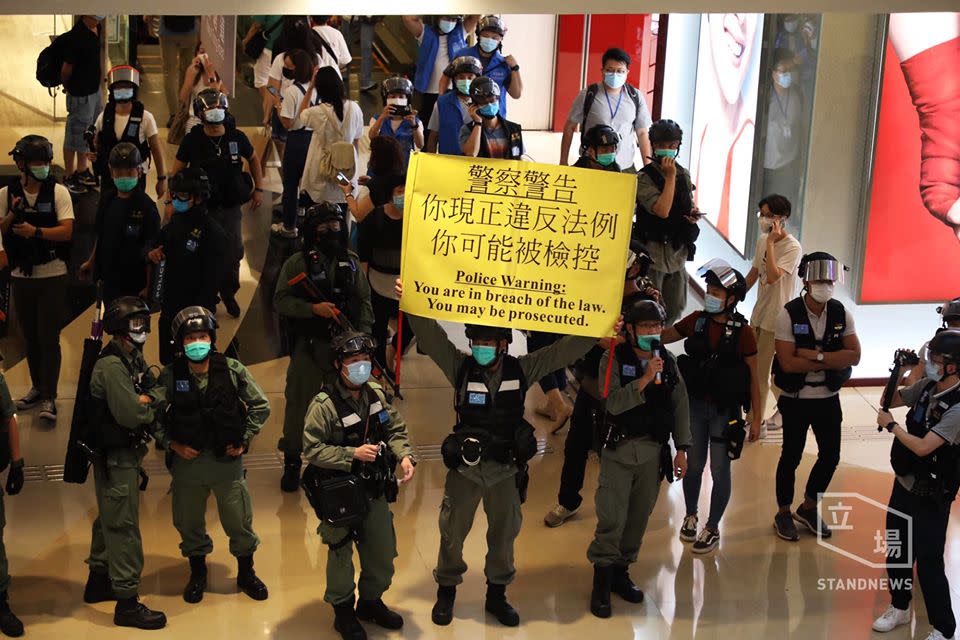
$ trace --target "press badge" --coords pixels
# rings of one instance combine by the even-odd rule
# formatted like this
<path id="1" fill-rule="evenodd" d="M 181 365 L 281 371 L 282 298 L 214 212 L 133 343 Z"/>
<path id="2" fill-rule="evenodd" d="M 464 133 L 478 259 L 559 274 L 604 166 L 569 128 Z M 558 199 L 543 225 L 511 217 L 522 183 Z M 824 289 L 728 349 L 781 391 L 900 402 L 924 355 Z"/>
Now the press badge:
<path id="1" fill-rule="evenodd" d="M 50 213 L 52 210 L 52 203 L 47 202 L 43 202 L 37 204 L 36 208 L 39 213 Z"/>
<path id="2" fill-rule="evenodd" d="M 228 143 L 228 147 L 230 155 L 235 156 L 239 155 L 239 150 L 237 141 L 232 141 Z"/>
<path id="3" fill-rule="evenodd" d="M 176 380 L 175 385 L 176 391 L 184 393 L 189 392 L 190 388 L 189 380 Z"/>
<path id="4" fill-rule="evenodd" d="M 793 324 L 793 333 L 796 335 L 809 335 L 810 331 L 810 326 L 807 324 Z"/>
<path id="5" fill-rule="evenodd" d="M 468 404 L 475 405 L 485 405 L 486 401 L 486 394 L 482 393 L 472 392 L 468 394 Z"/>
<path id="6" fill-rule="evenodd" d="M 512 149 L 512 154 L 515 156 L 519 156 L 521 155 L 520 148 L 516 146 L 515 145 Z"/>
<path id="7" fill-rule="evenodd" d="M 622 375 L 632 377 L 636 377 L 636 367 L 633 365 L 623 365 L 622 370 Z"/>
<path id="8" fill-rule="evenodd" d="M 189 238 L 191 239 L 187 239 L 185 247 L 187 251 L 192 253 L 196 251 L 198 247 L 198 243 L 195 239 Z"/>

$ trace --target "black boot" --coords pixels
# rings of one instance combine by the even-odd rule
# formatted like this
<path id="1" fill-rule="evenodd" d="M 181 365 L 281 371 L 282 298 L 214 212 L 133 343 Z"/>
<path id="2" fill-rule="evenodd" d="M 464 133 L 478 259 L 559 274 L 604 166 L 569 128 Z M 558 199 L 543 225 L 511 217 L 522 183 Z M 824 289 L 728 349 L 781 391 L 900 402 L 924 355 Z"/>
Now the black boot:
<path id="1" fill-rule="evenodd" d="M 90 570 L 84 593 L 84 602 L 90 604 L 109 601 L 116 601 L 117 598 L 113 591 L 111 582 L 107 573 L 98 571 Z"/>
<path id="2" fill-rule="evenodd" d="M 238 571 L 237 584 L 238 588 L 251 598 L 258 601 L 262 601 L 268 599 L 268 591 L 266 586 L 256 575 L 253 568 L 253 555 L 238 557 Z"/>
<path id="3" fill-rule="evenodd" d="M 611 587 L 613 571 L 613 567 L 594 565 L 593 589 L 591 594 L 590 609 L 591 613 L 597 617 L 602 618 L 608 618 L 612 616 L 611 599 Z"/>
<path id="4" fill-rule="evenodd" d="M 132 627 L 147 630 L 154 630 L 163 628 L 166 624 L 166 617 L 162 612 L 149 609 L 134 596 L 130 598 L 119 598 L 115 607 L 114 622 L 116 626 Z"/>
<path id="5" fill-rule="evenodd" d="M 403 619 L 401 615 L 389 609 L 381 599 L 373 600 L 367 600 L 359 599 L 356 611 L 358 619 L 365 621 L 371 621 L 383 628 L 391 630 L 400 630 L 403 626 Z"/>
<path id="6" fill-rule="evenodd" d="M 520 620 L 518 612 L 507 602 L 505 592 L 506 585 L 493 584 L 488 582 L 486 596 L 485 609 L 496 617 L 501 624 L 510 627 L 514 627 L 519 625 Z"/>
<path id="7" fill-rule="evenodd" d="M 300 479 L 301 459 L 299 455 L 295 455 L 285 454 L 284 459 L 284 469 L 280 485 L 283 492 L 296 492 L 300 486 Z"/>
<path id="8" fill-rule="evenodd" d="M 432 610 L 432 621 L 435 625 L 444 626 L 448 625 L 452 622 L 456 591 L 456 586 L 444 586 L 440 585 L 437 591 L 437 600 Z"/>
<path id="9" fill-rule="evenodd" d="M 333 605 L 335 614 L 334 629 L 341 635 L 344 640 L 366 640 L 367 634 L 357 618 L 357 614 L 354 608 L 354 599 L 352 595 L 347 601 L 337 605 Z"/>
<path id="10" fill-rule="evenodd" d="M 619 596 L 626 601 L 635 604 L 642 603 L 644 598 L 643 591 L 630 579 L 627 566 L 621 566 L 617 565 L 612 568 L 613 572 L 612 574 L 611 591 Z"/>
<path id="11" fill-rule="evenodd" d="M 8 603 L 8 595 L 6 590 L 0 593 L 0 632 L 9 637 L 19 637 L 24 635 L 24 628 L 23 624 L 15 614 L 11 610 Z"/>
<path id="12" fill-rule="evenodd" d="M 201 601 L 207 585 L 207 570 L 205 562 L 205 556 L 195 556 L 189 558 L 191 571 L 189 579 L 183 593 L 183 599 L 188 603 L 194 604 Z"/>

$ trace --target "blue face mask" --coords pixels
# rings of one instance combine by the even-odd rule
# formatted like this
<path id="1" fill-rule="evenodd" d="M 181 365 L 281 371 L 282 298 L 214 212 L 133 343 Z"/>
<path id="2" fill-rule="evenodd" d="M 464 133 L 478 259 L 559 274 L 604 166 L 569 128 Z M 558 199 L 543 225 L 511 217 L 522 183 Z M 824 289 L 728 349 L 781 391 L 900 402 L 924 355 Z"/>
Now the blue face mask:
<path id="1" fill-rule="evenodd" d="M 173 198 L 172 202 L 173 210 L 177 213 L 184 213 L 188 211 L 192 208 L 190 200 L 182 200 L 178 198 Z"/>
<path id="2" fill-rule="evenodd" d="M 626 73 L 608 72 L 604 72 L 604 83 L 609 87 L 613 89 L 617 89 L 623 86 L 626 82 Z"/>
<path id="3" fill-rule="evenodd" d="M 720 313 L 723 309 L 723 300 L 707 293 L 704 300 L 704 308 L 707 313 L 712 314 Z"/>
<path id="4" fill-rule="evenodd" d="M 219 108 L 214 108 L 208 110 L 204 112 L 204 117 L 206 122 L 216 124 L 223 122 L 225 118 L 226 113 L 225 109 Z"/>
<path id="5" fill-rule="evenodd" d="M 137 185 L 139 181 L 137 177 L 114 177 L 113 181 L 115 185 L 120 192 L 127 193 L 133 190 Z"/>
<path id="6" fill-rule="evenodd" d="M 118 88 L 113 90 L 112 94 L 115 101 L 120 102 L 124 102 L 133 100 L 135 91 L 133 88 Z"/>
<path id="7" fill-rule="evenodd" d="M 487 366 L 494 362 L 496 358 L 496 347 L 492 346 L 483 346 L 477 345 L 475 346 L 471 346 L 471 350 L 474 360 L 481 366 Z"/>
<path id="8" fill-rule="evenodd" d="M 636 336 L 637 345 L 641 350 L 651 352 L 653 348 L 653 341 L 660 341 L 660 334 L 640 335 Z"/>
<path id="9" fill-rule="evenodd" d="M 358 361 L 346 365 L 347 369 L 347 377 L 351 384 L 357 386 L 361 386 L 369 380 L 372 369 L 372 363 L 369 361 Z"/>
<path id="10" fill-rule="evenodd" d="M 196 341 L 189 344 L 184 347 L 184 353 L 189 360 L 193 362 L 203 362 L 209 355 L 212 346 L 210 342 L 202 341 Z"/>
<path id="11" fill-rule="evenodd" d="M 443 34 L 448 34 L 456 27 L 457 23 L 456 21 L 446 20 L 439 20 L 437 24 L 439 31 Z"/>
<path id="12" fill-rule="evenodd" d="M 478 113 L 483 117 L 488 118 L 492 118 L 496 117 L 499 112 L 499 102 L 493 102 L 482 106 L 478 109 Z"/>
<path id="13" fill-rule="evenodd" d="M 50 165 L 44 165 L 42 166 L 33 166 L 29 168 L 31 175 L 36 179 L 40 181 L 46 180 L 49 176 L 50 170 Z"/>
<path id="14" fill-rule="evenodd" d="M 667 157 L 672 158 L 676 158 L 678 154 L 678 150 L 674 149 L 659 149 L 654 151 L 654 156 L 660 158 Z"/>
<path id="15" fill-rule="evenodd" d="M 478 40 L 478 43 L 481 50 L 486 53 L 491 53 L 496 50 L 499 46 L 500 42 L 494 38 L 481 36 Z"/>
<path id="16" fill-rule="evenodd" d="M 469 95 L 470 88 L 472 80 L 461 79 L 456 81 L 456 85 L 457 89 L 461 94 L 465 95 Z"/>
<path id="17" fill-rule="evenodd" d="M 788 72 L 784 72 L 777 75 L 777 82 L 782 88 L 787 89 L 792 85 L 792 73 Z"/>
<path id="18" fill-rule="evenodd" d="M 402 212 L 404 210 L 405 198 L 402 194 L 401 196 L 394 196 L 392 199 L 392 203 L 395 208 Z"/>
<path id="19" fill-rule="evenodd" d="M 616 153 L 604 153 L 596 155 L 596 162 L 602 166 L 609 166 L 615 161 L 616 157 Z"/>
<path id="20" fill-rule="evenodd" d="M 939 382 L 944 376 L 944 372 L 940 365 L 937 364 L 931 360 L 927 360 L 925 363 L 925 376 L 934 381 Z"/>

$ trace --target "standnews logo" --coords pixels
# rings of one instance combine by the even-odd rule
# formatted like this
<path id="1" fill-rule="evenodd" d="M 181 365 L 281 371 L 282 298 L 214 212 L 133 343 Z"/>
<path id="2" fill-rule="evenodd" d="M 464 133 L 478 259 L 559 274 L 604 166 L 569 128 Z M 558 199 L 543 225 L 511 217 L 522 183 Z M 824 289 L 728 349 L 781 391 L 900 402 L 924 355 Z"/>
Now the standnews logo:
<path id="1" fill-rule="evenodd" d="M 827 492 L 820 495 L 818 510 L 819 517 L 834 534 L 830 539 L 817 538 L 819 545 L 868 567 L 876 569 L 901 568 L 912 568 L 913 546 L 913 534 L 912 517 L 857 492 Z M 865 538 L 868 533 L 873 544 L 869 544 Z"/>

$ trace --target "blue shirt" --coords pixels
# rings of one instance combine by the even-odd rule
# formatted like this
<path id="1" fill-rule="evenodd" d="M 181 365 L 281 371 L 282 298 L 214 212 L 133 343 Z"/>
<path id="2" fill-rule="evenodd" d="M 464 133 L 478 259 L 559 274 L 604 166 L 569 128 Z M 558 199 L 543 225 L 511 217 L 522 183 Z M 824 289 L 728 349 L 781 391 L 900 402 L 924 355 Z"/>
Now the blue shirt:
<path id="1" fill-rule="evenodd" d="M 479 60 L 484 64 L 483 75 L 496 82 L 500 89 L 500 114 L 506 117 L 507 111 L 507 90 L 510 85 L 511 76 L 512 72 L 508 66 L 505 59 L 498 50 L 495 50 L 489 60 L 481 56 L 481 51 L 478 45 L 463 49 L 456 52 L 455 57 L 466 56 L 473 56 Z"/>
<path id="2" fill-rule="evenodd" d="M 392 118 L 386 118 L 382 124 L 380 130 L 380 135 L 382 135 L 395 138 L 404 150 L 404 168 L 406 168 L 410 154 L 414 148 L 414 134 L 422 122 L 417 117 L 417 125 L 411 125 L 408 120 L 402 119 L 396 130 L 393 129 Z"/>

